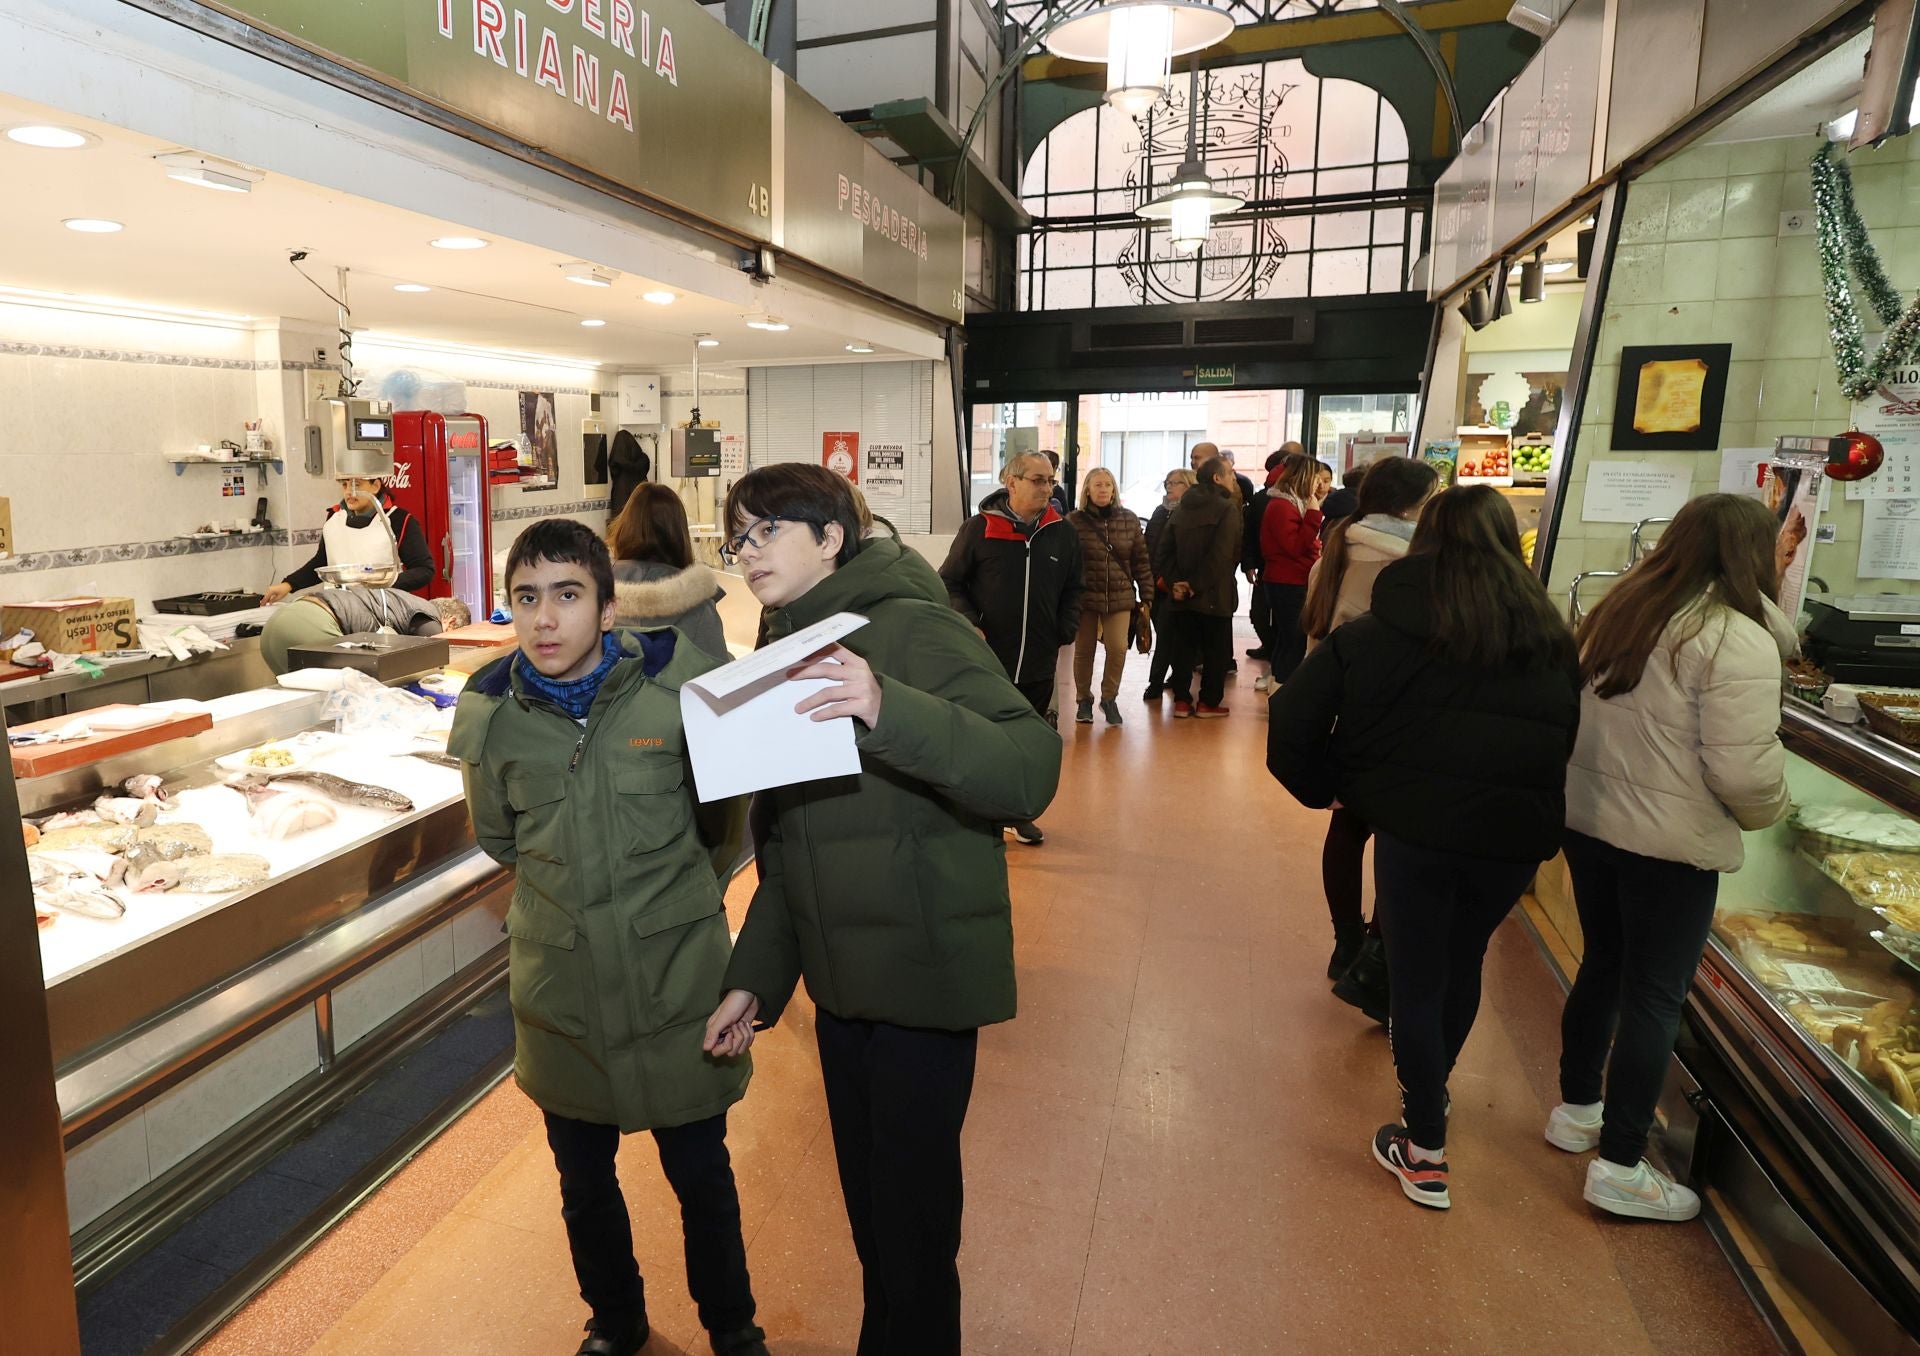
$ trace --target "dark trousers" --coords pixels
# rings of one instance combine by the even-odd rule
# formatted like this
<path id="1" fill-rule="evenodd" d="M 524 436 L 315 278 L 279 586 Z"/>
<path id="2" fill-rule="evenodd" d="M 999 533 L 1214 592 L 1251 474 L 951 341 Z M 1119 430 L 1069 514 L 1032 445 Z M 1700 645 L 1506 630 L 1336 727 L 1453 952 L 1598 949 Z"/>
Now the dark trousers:
<path id="1" fill-rule="evenodd" d="M 1283 684 L 1305 658 L 1306 638 L 1301 627 L 1301 614 L 1307 594 L 1307 586 L 1281 583 L 1264 583 L 1258 589 L 1267 597 L 1272 638 L 1269 651 L 1269 661 L 1273 679 Z"/>
<path id="2" fill-rule="evenodd" d="M 817 1042 L 840 1179 L 856 1251 L 862 1266 L 864 1313 L 856 1356 L 959 1356 L 961 1349 L 961 1295 L 957 1258 L 961 1242 L 963 1202 L 961 1135 L 973 1084 L 978 1033 L 911 1029 L 873 1021 L 842 1019 L 820 1008 L 816 1013 Z"/>
<path id="3" fill-rule="evenodd" d="M 617 1126 L 585 1122 L 546 1112 L 546 1133 L 561 1179 L 562 1212 L 581 1295 L 598 1324 L 621 1329 L 636 1329 L 645 1318 L 644 1283 L 634 1257 L 629 1212 L 616 1175 L 615 1158 L 621 1135 Z M 687 1284 L 703 1325 L 711 1332 L 728 1332 L 752 1325 L 756 1309 L 746 1263 L 738 1198 L 725 1141 L 725 1113 L 702 1121 L 653 1131 L 664 1173 L 681 1204 Z"/>
<path id="4" fill-rule="evenodd" d="M 1341 805 L 1332 811 L 1323 847 L 1322 862 L 1323 885 L 1336 941 L 1357 943 L 1367 929 L 1363 909 L 1364 859 L 1366 845 L 1372 834 L 1372 827 L 1353 811 Z"/>
<path id="5" fill-rule="evenodd" d="M 1155 631 L 1155 643 L 1150 662 L 1148 685 L 1150 689 L 1164 687 L 1170 666 L 1173 647 L 1171 625 L 1170 597 L 1165 590 L 1156 589 L 1152 605 L 1152 618 Z"/>
<path id="6" fill-rule="evenodd" d="M 1265 587 L 1257 583 L 1252 586 L 1249 607 L 1249 620 L 1257 638 L 1259 648 L 1270 654 L 1273 640 L 1272 608 L 1269 596 Z"/>
<path id="7" fill-rule="evenodd" d="M 1707 942 L 1717 896 L 1719 873 L 1641 855 L 1569 830 L 1564 846 L 1587 950 L 1563 1011 L 1560 1083 L 1563 1101 L 1581 1106 L 1603 1100 L 1606 1104 L 1599 1154 L 1608 1161 L 1631 1168 L 1642 1159 L 1674 1045 L 1685 997 Z"/>
<path id="8" fill-rule="evenodd" d="M 1537 864 L 1506 862 L 1417 847 L 1384 832 L 1375 833 L 1376 909 L 1388 959 L 1391 1009 L 1389 1036 L 1403 1103 L 1403 1119 L 1414 1143 L 1430 1150 L 1445 1147 L 1447 1080 L 1476 1019 L 1481 993 L 1481 970 L 1488 942 L 1536 873 Z"/>
<path id="9" fill-rule="evenodd" d="M 1016 682 L 1015 686 L 1020 693 L 1034 708 L 1037 712 L 1045 716 L 1052 707 L 1056 684 L 1055 676 L 1026 682 Z"/>
<path id="10" fill-rule="evenodd" d="M 1172 613 L 1169 619 L 1174 641 L 1169 687 L 1177 700 L 1194 701 L 1192 679 L 1196 667 L 1201 671 L 1199 703 L 1216 706 L 1223 701 L 1228 661 L 1231 657 L 1231 617 L 1204 615 L 1188 609 Z"/>

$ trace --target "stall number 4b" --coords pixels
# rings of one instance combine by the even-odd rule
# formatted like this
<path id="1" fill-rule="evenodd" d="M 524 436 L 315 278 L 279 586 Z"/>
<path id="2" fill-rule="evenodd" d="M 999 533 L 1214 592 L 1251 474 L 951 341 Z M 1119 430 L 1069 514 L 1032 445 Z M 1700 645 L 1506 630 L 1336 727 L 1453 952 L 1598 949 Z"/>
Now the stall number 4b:
<path id="1" fill-rule="evenodd" d="M 749 214 L 764 218 L 771 218 L 769 188 L 755 184 L 750 184 L 747 202 Z"/>

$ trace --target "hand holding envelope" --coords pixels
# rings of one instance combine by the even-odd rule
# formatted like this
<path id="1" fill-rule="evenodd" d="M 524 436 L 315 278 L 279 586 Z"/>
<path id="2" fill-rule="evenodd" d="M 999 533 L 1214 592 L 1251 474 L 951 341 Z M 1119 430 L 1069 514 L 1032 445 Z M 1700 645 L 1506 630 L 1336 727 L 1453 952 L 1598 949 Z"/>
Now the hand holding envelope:
<path id="1" fill-rule="evenodd" d="M 810 658 L 805 666 L 788 671 L 789 680 L 796 683 L 823 680 L 829 684 L 795 706 L 796 714 L 810 714 L 810 719 L 817 722 L 846 717 L 857 719 L 870 730 L 878 726 L 882 696 L 878 680 L 865 660 L 836 642 Z"/>

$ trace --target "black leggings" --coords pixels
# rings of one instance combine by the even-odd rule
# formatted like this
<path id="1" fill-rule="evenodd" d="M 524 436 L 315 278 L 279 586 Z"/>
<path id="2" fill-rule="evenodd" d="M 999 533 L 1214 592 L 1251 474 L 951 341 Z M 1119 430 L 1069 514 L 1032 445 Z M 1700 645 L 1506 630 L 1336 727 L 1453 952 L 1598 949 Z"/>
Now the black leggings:
<path id="1" fill-rule="evenodd" d="M 1332 811 L 1322 851 L 1323 884 L 1336 942 L 1356 941 L 1368 929 L 1363 910 L 1364 860 L 1366 845 L 1372 835 L 1372 827 L 1353 811 L 1341 805 Z"/>
<path id="2" fill-rule="evenodd" d="M 1269 661 L 1272 677 L 1276 682 L 1284 683 L 1304 659 L 1307 640 L 1301 627 L 1301 615 L 1307 593 L 1307 586 L 1303 584 L 1266 583 L 1260 586 L 1267 596 L 1270 609 L 1270 632 Z"/>
<path id="3" fill-rule="evenodd" d="M 1707 941 L 1717 897 L 1719 873 L 1641 855 L 1569 830 L 1564 845 L 1586 947 L 1580 970 L 1563 1012 L 1560 1082 L 1563 1101 L 1581 1106 L 1602 1100 L 1606 1103 L 1599 1155 L 1628 1168 L 1642 1159 L 1675 1041 L 1684 1001 Z"/>

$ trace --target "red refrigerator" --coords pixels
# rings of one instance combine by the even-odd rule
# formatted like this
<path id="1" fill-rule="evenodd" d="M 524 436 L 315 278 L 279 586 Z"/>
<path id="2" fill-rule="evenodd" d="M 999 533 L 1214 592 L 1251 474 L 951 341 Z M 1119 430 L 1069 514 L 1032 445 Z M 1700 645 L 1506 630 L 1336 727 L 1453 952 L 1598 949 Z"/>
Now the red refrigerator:
<path id="1" fill-rule="evenodd" d="M 388 484 L 393 500 L 421 521 L 434 559 L 434 575 L 423 595 L 432 598 L 454 596 L 466 603 L 475 622 L 487 619 L 494 609 L 490 504 L 486 474 L 488 432 L 485 418 L 472 414 L 450 415 L 413 411 L 394 414 L 394 477 Z"/>

